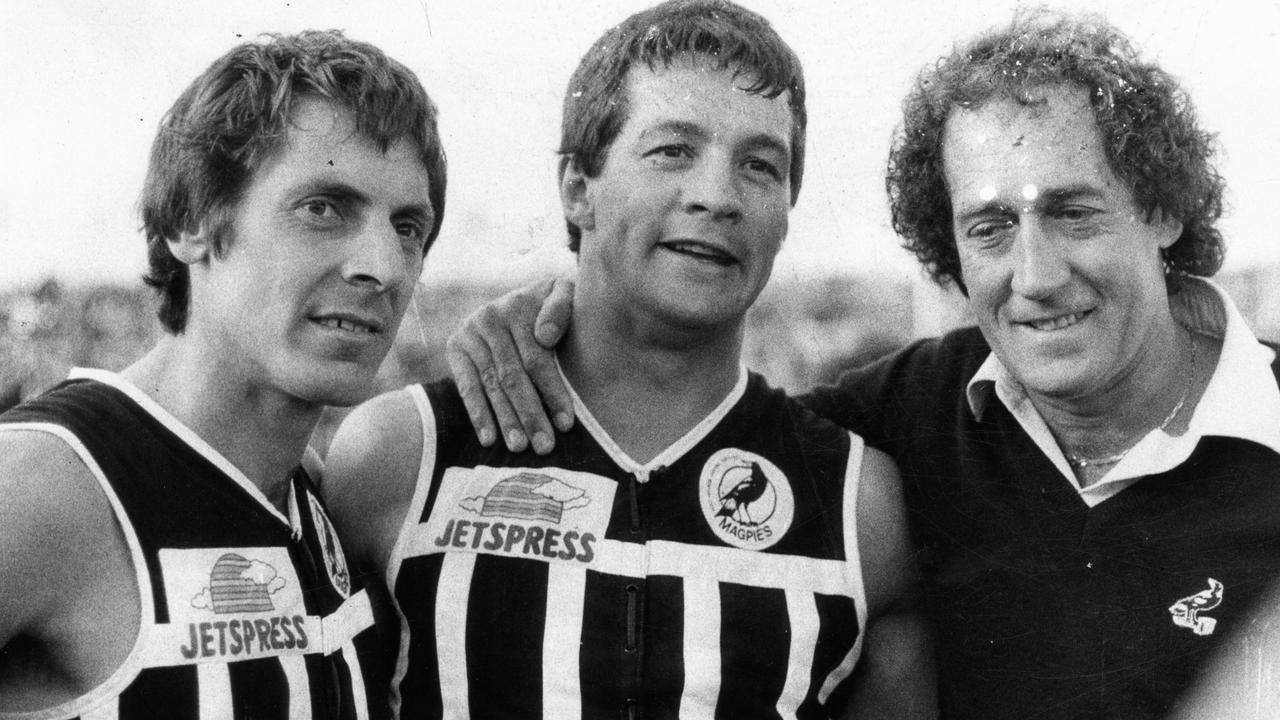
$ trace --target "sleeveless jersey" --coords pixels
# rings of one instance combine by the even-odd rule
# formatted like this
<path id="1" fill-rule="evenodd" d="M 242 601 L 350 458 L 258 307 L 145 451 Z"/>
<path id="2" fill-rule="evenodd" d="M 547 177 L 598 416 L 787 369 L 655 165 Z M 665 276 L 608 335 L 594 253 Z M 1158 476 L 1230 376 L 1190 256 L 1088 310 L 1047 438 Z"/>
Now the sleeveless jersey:
<path id="1" fill-rule="evenodd" d="M 0 430 L 46 431 L 64 440 L 99 480 L 128 542 L 142 604 L 140 632 L 127 659 L 104 683 L 71 702 L 42 711 L 6 716 L 27 720 L 165 718 L 177 720 L 238 720 L 242 718 L 314 718 L 359 720 L 384 714 L 370 698 L 384 695 L 369 670 L 377 652 L 368 596 L 349 572 L 341 549 L 306 469 L 298 466 L 290 479 L 289 518 L 277 510 L 239 470 L 139 390 L 111 373 L 77 370 L 71 379 L 45 394 L 0 416 Z"/>
<path id="2" fill-rule="evenodd" d="M 860 651 L 865 604 L 856 538 L 855 505 L 862 452 L 861 439 L 823 421 L 744 371 L 733 393 L 695 429 L 644 467 L 629 460 L 578 402 L 579 422 L 546 457 L 479 446 L 452 384 L 409 387 L 423 421 L 424 447 L 416 492 L 388 569 L 388 581 L 403 625 L 391 705 L 403 718 L 674 718 L 678 717 L 825 718 L 848 699 L 851 673 Z"/>

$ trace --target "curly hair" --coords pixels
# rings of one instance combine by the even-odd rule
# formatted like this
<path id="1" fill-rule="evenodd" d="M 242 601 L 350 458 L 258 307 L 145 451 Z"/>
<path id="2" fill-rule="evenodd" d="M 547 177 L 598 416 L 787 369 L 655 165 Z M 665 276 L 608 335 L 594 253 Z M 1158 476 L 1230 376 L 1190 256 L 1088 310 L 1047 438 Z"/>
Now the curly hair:
<path id="1" fill-rule="evenodd" d="M 571 78 L 564 98 L 559 155 L 587 177 L 596 177 L 603 168 L 608 149 L 618 135 L 628 115 L 626 80 L 632 66 L 642 62 L 651 70 L 670 66 L 676 57 L 690 53 L 713 60 L 715 69 L 730 69 L 750 77 L 753 83 L 744 90 L 772 99 L 786 92 L 792 117 L 790 177 L 791 203 L 797 200 L 804 169 L 804 148 L 807 119 L 803 71 L 798 57 L 762 16 L 726 0 L 670 0 L 634 14 L 602 35 L 584 55 Z M 577 252 L 582 230 L 567 220 L 570 250 Z"/>
<path id="2" fill-rule="evenodd" d="M 1164 253 L 1166 281 L 1173 290 L 1180 274 L 1210 276 L 1220 268 L 1225 250 L 1220 231 L 1213 226 L 1222 214 L 1224 182 L 1212 163 L 1216 139 L 1199 128 L 1193 104 L 1174 78 L 1155 65 L 1141 61 L 1126 36 L 1097 16 L 1065 16 L 1041 9 L 1017 14 L 1009 27 L 980 36 L 921 71 L 903 105 L 903 122 L 892 142 L 886 177 L 893 226 L 906 249 L 913 252 L 937 284 L 955 283 L 965 291 L 953 230 L 951 204 L 943 167 L 943 144 L 946 121 L 954 107 L 976 108 L 994 100 L 1011 100 L 1028 106 L 1045 102 L 1039 91 L 1052 84 L 1085 87 L 1111 171 L 1130 188 L 1137 206 L 1148 218 L 1162 212 L 1182 222 L 1182 235 Z"/>
<path id="3" fill-rule="evenodd" d="M 161 296 L 158 316 L 168 333 L 183 333 L 189 312 L 189 271 L 169 250 L 168 241 L 203 227 L 212 236 L 215 254 L 223 252 L 231 241 L 231 213 L 255 171 L 283 146 L 293 103 L 301 96 L 319 96 L 353 113 L 356 131 L 385 151 L 401 137 L 414 141 L 431 183 L 427 194 L 435 215 L 423 252 L 437 238 L 444 213 L 447 164 L 438 133 L 436 108 L 413 72 L 372 45 L 346 38 L 340 31 L 304 31 L 294 35 L 264 34 L 263 41 L 240 44 L 218 59 L 186 89 L 160 122 L 140 203 L 141 222 L 147 239 L 149 268 L 143 280 Z"/>

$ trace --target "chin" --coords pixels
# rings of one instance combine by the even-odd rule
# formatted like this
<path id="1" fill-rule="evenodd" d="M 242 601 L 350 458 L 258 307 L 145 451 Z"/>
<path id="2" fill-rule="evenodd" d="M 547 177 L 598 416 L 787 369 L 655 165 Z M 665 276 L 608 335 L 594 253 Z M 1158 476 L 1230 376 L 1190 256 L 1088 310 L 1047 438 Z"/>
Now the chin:
<path id="1" fill-rule="evenodd" d="M 377 390 L 376 371 L 361 368 L 341 367 L 308 373 L 303 377 L 298 377 L 291 383 L 290 394 L 306 402 L 339 407 L 346 407 L 358 404 L 372 397 Z"/>

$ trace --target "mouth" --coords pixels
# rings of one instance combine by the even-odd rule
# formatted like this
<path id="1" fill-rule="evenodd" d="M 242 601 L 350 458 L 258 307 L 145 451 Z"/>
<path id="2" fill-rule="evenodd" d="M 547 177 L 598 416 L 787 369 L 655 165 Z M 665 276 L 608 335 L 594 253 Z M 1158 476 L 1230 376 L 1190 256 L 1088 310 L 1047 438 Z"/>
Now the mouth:
<path id="1" fill-rule="evenodd" d="M 363 318 L 347 314 L 333 314 L 310 317 L 311 321 L 321 326 L 348 333 L 359 335 L 376 335 L 382 332 L 382 324 L 375 319 Z"/>
<path id="2" fill-rule="evenodd" d="M 659 243 L 659 246 L 667 250 L 690 258 L 698 261 L 711 263 L 723 267 L 728 267 L 739 263 L 738 258 L 722 249 L 707 243 L 691 240 L 674 240 Z"/>
<path id="3" fill-rule="evenodd" d="M 1092 313 L 1092 310 L 1065 314 L 1043 319 L 1023 321 L 1015 323 L 1039 332 L 1049 332 L 1062 330 L 1075 325 Z"/>

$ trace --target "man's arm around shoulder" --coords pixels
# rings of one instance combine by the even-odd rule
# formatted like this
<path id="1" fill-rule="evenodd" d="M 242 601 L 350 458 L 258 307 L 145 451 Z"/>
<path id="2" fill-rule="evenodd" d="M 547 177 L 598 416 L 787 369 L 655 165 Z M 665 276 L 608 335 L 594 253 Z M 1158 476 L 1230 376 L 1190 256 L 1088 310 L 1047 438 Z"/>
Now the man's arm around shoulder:
<path id="1" fill-rule="evenodd" d="M 855 672 L 855 688 L 845 718 L 882 718 L 925 719 L 938 717 L 936 671 L 928 622 L 923 614 L 919 574 L 912 551 L 903 503 L 899 472 L 889 456 L 872 448 L 865 449 L 860 473 L 856 513 L 859 545 L 868 610 L 862 654 Z"/>

